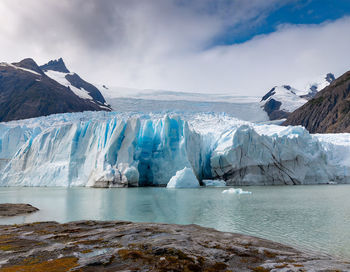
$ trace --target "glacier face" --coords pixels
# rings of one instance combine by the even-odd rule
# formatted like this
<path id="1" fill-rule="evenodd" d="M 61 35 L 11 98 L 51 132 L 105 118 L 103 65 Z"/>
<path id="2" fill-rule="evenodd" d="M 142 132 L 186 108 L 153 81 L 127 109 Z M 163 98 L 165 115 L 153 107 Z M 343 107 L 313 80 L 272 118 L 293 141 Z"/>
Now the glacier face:
<path id="1" fill-rule="evenodd" d="M 309 184 L 326 183 L 330 181 L 348 182 L 350 160 L 344 157 L 344 149 L 350 150 L 350 146 L 345 139 L 350 136 L 344 134 L 336 142 L 337 134 L 330 138 L 320 135 L 311 135 L 301 127 L 283 127 L 272 125 L 254 124 L 223 115 L 207 114 L 187 115 L 169 115 L 135 114 L 96 112 L 84 112 L 53 115 L 49 116 L 5 123 L 0 123 L 0 186 L 83 186 L 106 187 L 147 186 L 166 186 L 170 179 L 179 171 L 185 168 L 191 168 L 199 181 L 210 179 L 224 180 L 227 185 Z"/>

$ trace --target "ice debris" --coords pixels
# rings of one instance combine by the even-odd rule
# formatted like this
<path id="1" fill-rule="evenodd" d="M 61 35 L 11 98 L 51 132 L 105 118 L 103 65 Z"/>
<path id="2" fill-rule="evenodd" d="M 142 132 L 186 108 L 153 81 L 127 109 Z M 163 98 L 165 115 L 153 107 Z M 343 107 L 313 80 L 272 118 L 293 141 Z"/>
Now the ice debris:
<path id="1" fill-rule="evenodd" d="M 248 191 L 244 191 L 240 188 L 234 189 L 236 188 L 228 188 L 230 189 L 223 190 L 222 193 L 225 194 L 235 194 L 239 195 L 244 194 L 252 194 L 252 193 Z"/>
<path id="2" fill-rule="evenodd" d="M 205 186 L 210 187 L 224 187 L 226 186 L 226 182 L 223 180 L 205 180 L 201 181 L 203 182 Z"/>

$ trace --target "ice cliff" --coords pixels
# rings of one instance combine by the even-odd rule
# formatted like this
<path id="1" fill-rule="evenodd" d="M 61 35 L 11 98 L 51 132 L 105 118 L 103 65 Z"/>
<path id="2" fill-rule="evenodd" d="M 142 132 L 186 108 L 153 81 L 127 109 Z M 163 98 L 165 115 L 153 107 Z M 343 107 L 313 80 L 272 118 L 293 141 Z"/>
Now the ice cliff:
<path id="1" fill-rule="evenodd" d="M 210 179 L 220 179 L 226 181 L 227 185 L 309 184 L 333 182 L 349 182 L 349 169 L 350 161 L 344 154 L 349 154 L 350 146 L 343 134 L 336 142 L 338 135 L 328 138 L 321 135 L 311 135 L 301 127 L 285 127 L 248 123 L 223 115 L 206 114 L 194 115 L 151 115 L 96 112 L 61 114 L 19 121 L 0 123 L 0 186 L 85 186 L 108 187 L 143 186 L 153 185 L 158 186 L 166 186 L 170 179 L 179 171 L 185 168 L 191 168 L 199 182 Z"/>

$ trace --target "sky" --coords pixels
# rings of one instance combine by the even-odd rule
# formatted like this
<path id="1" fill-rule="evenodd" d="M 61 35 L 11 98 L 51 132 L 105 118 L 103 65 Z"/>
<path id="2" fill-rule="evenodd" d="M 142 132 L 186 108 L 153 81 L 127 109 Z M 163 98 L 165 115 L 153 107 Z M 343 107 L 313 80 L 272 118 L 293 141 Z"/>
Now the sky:
<path id="1" fill-rule="evenodd" d="M 1 61 L 16 62 L 31 56 L 39 65 L 62 56 L 70 70 L 76 72 L 89 82 L 104 84 L 108 86 L 123 86 L 131 88 L 213 93 L 227 93 L 237 95 L 261 96 L 275 85 L 287 84 L 302 89 L 309 82 L 329 72 L 339 76 L 350 69 L 350 0 L 159 0 L 62 0 L 58 1 L 36 0 L 0 0 L 0 30 L 1 40 L 0 47 Z"/>

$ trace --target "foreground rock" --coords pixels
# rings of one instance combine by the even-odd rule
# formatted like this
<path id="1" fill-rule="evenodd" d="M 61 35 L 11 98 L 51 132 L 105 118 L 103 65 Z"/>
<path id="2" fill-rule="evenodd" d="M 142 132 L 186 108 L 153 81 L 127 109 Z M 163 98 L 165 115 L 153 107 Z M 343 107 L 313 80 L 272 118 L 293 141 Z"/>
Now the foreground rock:
<path id="1" fill-rule="evenodd" d="M 0 226 L 0 272 L 21 271 L 164 271 L 331 271 L 349 271 L 350 263 L 341 262 L 326 256 L 304 253 L 290 247 L 262 239 L 237 234 L 221 232 L 193 225 L 184 226 L 148 223 L 112 222 L 81 221 L 64 224 L 53 222 L 45 222 L 14 226 Z"/>
<path id="2" fill-rule="evenodd" d="M 14 216 L 22 214 L 26 214 L 38 211 L 39 209 L 30 205 L 31 204 L 17 204 L 3 203 L 5 204 L 0 204 L 0 217 L 3 217 Z"/>

